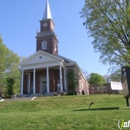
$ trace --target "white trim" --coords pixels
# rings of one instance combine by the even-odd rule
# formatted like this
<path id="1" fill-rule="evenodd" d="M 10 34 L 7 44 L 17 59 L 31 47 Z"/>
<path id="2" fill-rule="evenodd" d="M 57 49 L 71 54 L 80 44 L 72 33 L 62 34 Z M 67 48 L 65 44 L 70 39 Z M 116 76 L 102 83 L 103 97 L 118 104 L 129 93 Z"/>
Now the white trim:
<path id="1" fill-rule="evenodd" d="M 32 101 L 37 97 L 34 97 L 30 100 Z"/>
<path id="2" fill-rule="evenodd" d="M 49 87 L 50 87 L 49 82 L 49 68 L 48 66 L 46 70 L 47 72 L 47 77 L 46 75 L 47 79 L 47 93 L 49 93 L 50 92 Z"/>
<path id="3" fill-rule="evenodd" d="M 59 67 L 60 71 L 60 91 L 62 92 L 63 91 L 63 87 L 62 78 L 62 66 Z"/>
<path id="4" fill-rule="evenodd" d="M 21 95 L 23 95 L 23 88 L 24 76 L 24 70 L 22 70 L 21 73 Z"/>
<path id="5" fill-rule="evenodd" d="M 69 66 L 76 65 L 76 63 L 66 63 L 66 66 Z"/>
<path id="6" fill-rule="evenodd" d="M 66 87 L 66 69 L 64 69 L 64 86 L 65 92 L 67 92 Z"/>
<path id="7" fill-rule="evenodd" d="M 35 81 L 36 71 L 34 67 L 33 72 L 33 94 L 35 94 Z"/>
<path id="8" fill-rule="evenodd" d="M 30 65 L 22 66 L 22 69 L 27 70 L 35 68 L 43 68 L 56 66 L 60 66 L 61 64 L 61 62 L 50 62 L 46 63 L 42 63 Z"/>
<path id="9" fill-rule="evenodd" d="M 66 68 L 67 70 L 71 69 L 75 70 L 75 67 L 69 67 L 71 68 Z"/>
<path id="10" fill-rule="evenodd" d="M 42 50 L 46 50 L 47 48 L 47 41 L 44 40 L 42 43 Z"/>
<path id="11" fill-rule="evenodd" d="M 61 62 L 61 65 L 64 69 L 65 67 L 65 62 Z"/>

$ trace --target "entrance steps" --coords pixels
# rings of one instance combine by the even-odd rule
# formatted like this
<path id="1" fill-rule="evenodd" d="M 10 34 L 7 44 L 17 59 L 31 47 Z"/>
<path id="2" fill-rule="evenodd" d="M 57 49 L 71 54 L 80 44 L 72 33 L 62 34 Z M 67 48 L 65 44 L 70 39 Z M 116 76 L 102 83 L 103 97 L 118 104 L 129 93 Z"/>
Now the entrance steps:
<path id="1" fill-rule="evenodd" d="M 48 96 L 54 96 L 55 92 L 51 92 L 51 93 L 37 94 L 24 94 L 19 96 L 19 98 L 28 97 L 35 97 Z"/>
<path id="2" fill-rule="evenodd" d="M 41 97 L 44 96 L 42 97 L 47 96 L 62 96 L 67 94 L 64 92 L 53 92 L 47 93 L 47 92 L 43 94 L 25 94 L 17 96 L 17 98 L 21 98 L 32 97 Z"/>

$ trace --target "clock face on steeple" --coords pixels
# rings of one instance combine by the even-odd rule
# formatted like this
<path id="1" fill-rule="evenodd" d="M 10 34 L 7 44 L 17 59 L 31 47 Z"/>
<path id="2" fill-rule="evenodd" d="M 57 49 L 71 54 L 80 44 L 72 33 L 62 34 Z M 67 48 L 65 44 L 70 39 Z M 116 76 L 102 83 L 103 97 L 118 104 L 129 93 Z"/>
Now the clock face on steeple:
<path id="1" fill-rule="evenodd" d="M 45 28 L 48 24 L 49 23 L 44 23 L 43 25 Z"/>

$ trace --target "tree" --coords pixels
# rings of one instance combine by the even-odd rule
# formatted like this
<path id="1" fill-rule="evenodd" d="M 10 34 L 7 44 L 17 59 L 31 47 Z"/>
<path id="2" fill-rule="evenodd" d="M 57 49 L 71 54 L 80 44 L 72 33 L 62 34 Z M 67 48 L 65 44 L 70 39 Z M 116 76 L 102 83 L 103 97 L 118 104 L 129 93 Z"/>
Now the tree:
<path id="1" fill-rule="evenodd" d="M 5 69 L 5 58 L 8 51 L 8 50 L 4 44 L 3 45 L 3 40 L 1 39 L 1 35 L 0 38 L 0 78 L 2 78 L 2 74 Z"/>
<path id="2" fill-rule="evenodd" d="M 102 78 L 104 77 L 96 73 L 91 73 L 90 75 L 90 79 L 89 77 L 88 81 L 90 85 L 95 84 L 105 84 L 106 83 L 104 78 Z"/>
<path id="3" fill-rule="evenodd" d="M 89 31 L 90 36 L 94 38 L 94 40 L 92 43 L 94 47 L 95 51 L 97 51 L 101 53 L 100 59 L 104 64 L 108 63 L 111 65 L 115 65 L 115 64 L 120 66 L 126 65 L 130 65 L 130 0 L 85 0 L 85 4 L 81 12 L 80 11 L 82 17 L 86 19 L 84 23 L 83 23 L 85 26 Z"/>
<path id="4" fill-rule="evenodd" d="M 119 69 L 117 70 L 113 73 L 110 75 L 110 77 L 112 81 L 116 81 L 121 82 L 121 70 Z"/>
<path id="5" fill-rule="evenodd" d="M 7 55 L 9 55 L 8 58 L 7 60 L 6 58 L 6 64 L 8 64 L 6 67 L 6 73 L 5 71 L 4 76 L 5 78 L 10 77 L 15 77 L 14 89 L 14 93 L 19 93 L 20 87 L 19 88 L 20 84 L 20 74 L 19 67 L 20 61 L 20 57 L 16 56 L 18 55 L 16 54 L 12 51 L 10 49 Z"/>
<path id="6" fill-rule="evenodd" d="M 22 56 L 20 58 L 20 63 L 24 62 L 27 58 L 28 57 Z"/>
<path id="7" fill-rule="evenodd" d="M 7 48 L 3 43 L 1 36 L 0 37 L 0 95 L 2 96 L 3 91 L 5 90 L 6 78 L 11 77 L 16 77 L 16 81 L 14 85 L 14 87 L 16 87 L 19 92 L 20 77 L 20 73 L 19 68 L 20 59 L 19 56 L 12 51 Z"/>
<path id="8" fill-rule="evenodd" d="M 69 70 L 66 75 L 68 83 L 68 88 L 70 93 L 72 94 L 73 93 L 74 94 L 76 90 L 77 85 L 78 85 L 80 77 L 78 73 L 77 73 L 73 70 Z"/>
<path id="9" fill-rule="evenodd" d="M 6 77 L 7 86 L 6 84 L 5 97 L 7 98 L 11 98 L 13 96 L 14 92 L 13 91 L 13 87 L 15 80 L 15 78 L 13 77 L 8 77 L 7 79 Z"/>
<path id="10" fill-rule="evenodd" d="M 121 81 L 121 70 L 119 69 L 117 69 L 113 71 L 112 70 L 111 74 L 107 75 L 109 74 L 103 76 L 106 82 L 109 83 L 112 81 L 122 82 Z"/>
<path id="11" fill-rule="evenodd" d="M 90 75 L 89 74 L 88 72 L 83 70 L 84 69 L 80 69 L 82 72 L 86 80 L 88 80 Z"/>

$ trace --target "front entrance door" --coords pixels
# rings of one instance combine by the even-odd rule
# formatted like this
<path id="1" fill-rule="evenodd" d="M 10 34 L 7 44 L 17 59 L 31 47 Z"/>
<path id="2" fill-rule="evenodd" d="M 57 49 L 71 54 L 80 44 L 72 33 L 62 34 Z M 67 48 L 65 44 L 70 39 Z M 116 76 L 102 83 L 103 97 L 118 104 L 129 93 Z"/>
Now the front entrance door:
<path id="1" fill-rule="evenodd" d="M 46 82 L 42 82 L 41 85 L 41 93 L 44 94 L 47 92 L 47 83 Z"/>
<path id="2" fill-rule="evenodd" d="M 40 90 L 40 94 L 44 94 L 43 95 L 47 92 L 47 84 L 46 77 L 40 77 L 39 79 L 40 85 L 39 83 Z"/>

